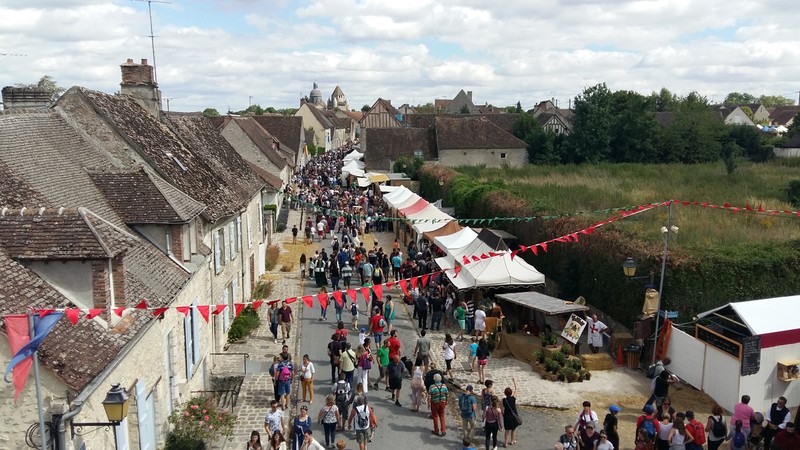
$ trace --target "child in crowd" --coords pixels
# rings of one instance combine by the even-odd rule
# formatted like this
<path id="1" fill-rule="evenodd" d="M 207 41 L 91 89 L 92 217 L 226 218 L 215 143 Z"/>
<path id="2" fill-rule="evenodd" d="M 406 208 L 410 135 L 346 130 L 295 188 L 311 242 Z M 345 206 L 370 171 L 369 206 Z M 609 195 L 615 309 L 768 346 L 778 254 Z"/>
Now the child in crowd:
<path id="1" fill-rule="evenodd" d="M 358 336 L 359 343 L 363 346 L 364 344 L 364 342 L 367 336 L 366 332 L 366 328 L 362 327 Z"/>
<path id="2" fill-rule="evenodd" d="M 477 337 L 472 337 L 470 346 L 469 344 L 470 355 L 469 357 L 470 371 L 474 373 L 475 367 L 476 355 L 478 347 Z"/>
<path id="3" fill-rule="evenodd" d="M 354 330 L 359 330 L 358 327 L 358 309 L 356 301 L 354 300 L 351 306 L 352 324 Z"/>

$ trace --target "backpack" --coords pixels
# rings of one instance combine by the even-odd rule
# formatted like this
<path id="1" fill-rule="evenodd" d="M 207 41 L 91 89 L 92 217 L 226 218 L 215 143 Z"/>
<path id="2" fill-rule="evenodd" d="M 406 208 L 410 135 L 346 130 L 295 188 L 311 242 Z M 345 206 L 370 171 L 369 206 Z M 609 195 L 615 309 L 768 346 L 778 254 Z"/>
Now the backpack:
<path id="1" fill-rule="evenodd" d="M 353 303 L 351 307 L 351 313 L 353 316 L 357 316 L 358 315 L 358 311 L 356 303 Z"/>
<path id="2" fill-rule="evenodd" d="M 280 382 L 286 382 L 290 380 L 291 378 L 291 371 L 288 366 L 289 365 L 284 365 L 280 370 L 279 376 L 278 379 Z"/>
<path id="3" fill-rule="evenodd" d="M 652 418 L 645 417 L 641 425 L 641 428 L 644 428 L 650 438 L 652 439 L 655 437 L 656 433 L 655 425 Z"/>
<path id="4" fill-rule="evenodd" d="M 384 328 L 386 326 L 386 322 L 384 318 L 383 319 L 382 315 L 378 321 L 378 326 L 382 328 Z"/>
<path id="5" fill-rule="evenodd" d="M 335 399 L 336 403 L 341 404 L 346 404 L 348 401 L 349 394 L 346 381 L 339 381 L 336 386 L 335 395 Z"/>
<path id="6" fill-rule="evenodd" d="M 655 378 L 655 374 L 656 366 L 658 366 L 654 363 L 647 367 L 646 374 L 647 378 L 651 379 Z"/>
<path id="7" fill-rule="evenodd" d="M 713 423 L 711 430 L 714 436 L 719 437 L 724 437 L 726 434 L 726 428 L 725 424 L 723 420 L 718 420 L 712 416 L 711 418 Z"/>
<path id="8" fill-rule="evenodd" d="M 704 425 L 696 420 L 693 420 L 688 424 L 687 429 L 691 426 L 692 435 L 694 439 L 694 443 L 702 446 L 702 445 L 706 443 L 706 435 Z"/>
<path id="9" fill-rule="evenodd" d="M 361 365 L 363 370 L 367 370 L 371 369 L 371 366 L 370 355 L 366 353 L 365 352 L 362 356 L 361 361 Z"/>
<path id="10" fill-rule="evenodd" d="M 459 398 L 459 407 L 462 417 L 467 416 L 471 416 L 473 412 L 472 405 L 469 398 L 469 394 L 462 394 Z"/>
<path id="11" fill-rule="evenodd" d="M 357 419 L 356 423 L 359 429 L 365 429 L 369 427 L 369 418 L 368 407 L 365 405 L 363 405 L 363 412 L 356 408 L 356 419 Z"/>
<path id="12" fill-rule="evenodd" d="M 742 431 L 737 431 L 735 434 L 733 441 L 733 447 L 739 448 L 743 448 L 745 447 L 746 439 L 745 435 Z"/>

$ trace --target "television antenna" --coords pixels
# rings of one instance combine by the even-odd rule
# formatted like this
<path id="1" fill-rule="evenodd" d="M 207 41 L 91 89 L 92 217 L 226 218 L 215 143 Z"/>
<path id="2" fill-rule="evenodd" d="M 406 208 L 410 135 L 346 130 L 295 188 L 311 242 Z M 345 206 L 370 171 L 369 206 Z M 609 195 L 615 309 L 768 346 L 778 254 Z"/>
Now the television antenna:
<path id="1" fill-rule="evenodd" d="M 153 66 L 153 78 L 155 83 L 157 83 L 156 57 L 155 54 L 154 40 L 155 36 L 153 31 L 152 10 L 152 3 L 172 4 L 168 1 L 156 0 L 130 0 L 132 1 L 147 2 L 148 6 L 148 11 L 150 30 L 150 35 L 147 36 L 151 39 L 152 60 Z"/>

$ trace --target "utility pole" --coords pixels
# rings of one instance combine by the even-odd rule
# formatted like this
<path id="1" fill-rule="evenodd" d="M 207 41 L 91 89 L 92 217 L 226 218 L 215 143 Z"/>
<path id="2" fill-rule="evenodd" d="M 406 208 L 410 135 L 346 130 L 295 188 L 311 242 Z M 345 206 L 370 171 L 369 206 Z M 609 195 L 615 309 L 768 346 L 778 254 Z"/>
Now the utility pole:
<path id="1" fill-rule="evenodd" d="M 154 40 L 155 36 L 153 30 L 152 11 L 151 6 L 152 2 L 166 4 L 172 4 L 168 1 L 156 0 L 130 0 L 133 1 L 147 2 L 148 6 L 148 11 L 150 30 L 150 35 L 148 35 L 151 41 L 152 58 L 153 74 L 153 81 L 157 83 L 156 57 L 155 53 Z"/>

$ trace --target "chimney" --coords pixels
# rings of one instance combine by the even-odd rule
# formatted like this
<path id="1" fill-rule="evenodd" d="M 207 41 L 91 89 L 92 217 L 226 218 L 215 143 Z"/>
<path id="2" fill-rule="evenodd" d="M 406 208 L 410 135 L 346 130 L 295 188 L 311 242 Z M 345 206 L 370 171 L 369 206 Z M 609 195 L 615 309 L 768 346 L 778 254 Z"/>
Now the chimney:
<path id="1" fill-rule="evenodd" d="M 157 118 L 161 111 L 161 93 L 155 80 L 153 67 L 149 65 L 147 59 L 141 59 L 141 64 L 134 63 L 132 59 L 128 58 L 126 62 L 120 65 L 122 78 L 121 87 L 121 94 L 128 95 L 132 97 L 155 117 Z"/>
<path id="2" fill-rule="evenodd" d="M 2 101 L 5 109 L 41 109 L 48 108 L 51 103 L 51 95 L 46 91 L 37 87 L 17 87 L 7 86 L 2 88 Z"/>
<path id="3" fill-rule="evenodd" d="M 474 100 L 473 99 L 473 93 L 470 89 L 470 91 L 467 91 L 467 96 L 470 101 Z"/>

